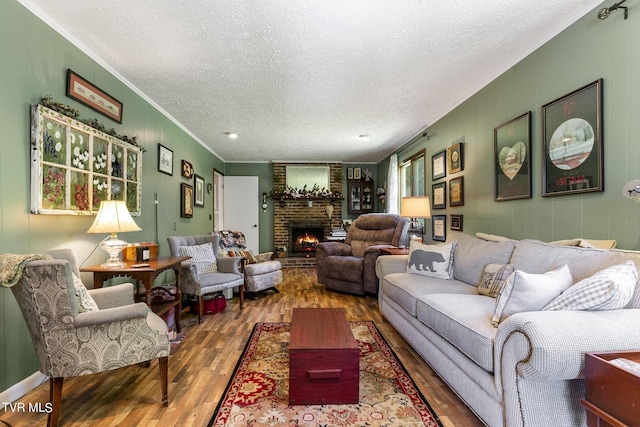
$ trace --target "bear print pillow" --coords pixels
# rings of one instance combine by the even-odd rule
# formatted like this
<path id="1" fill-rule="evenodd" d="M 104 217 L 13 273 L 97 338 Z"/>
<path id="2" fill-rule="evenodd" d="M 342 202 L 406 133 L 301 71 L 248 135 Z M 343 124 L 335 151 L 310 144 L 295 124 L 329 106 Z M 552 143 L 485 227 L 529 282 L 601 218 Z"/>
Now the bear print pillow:
<path id="1" fill-rule="evenodd" d="M 449 280 L 453 278 L 453 257 L 457 241 L 454 241 L 447 244 L 439 245 L 429 245 L 414 241 L 410 241 L 410 248 L 406 272 L 409 273 Z"/>

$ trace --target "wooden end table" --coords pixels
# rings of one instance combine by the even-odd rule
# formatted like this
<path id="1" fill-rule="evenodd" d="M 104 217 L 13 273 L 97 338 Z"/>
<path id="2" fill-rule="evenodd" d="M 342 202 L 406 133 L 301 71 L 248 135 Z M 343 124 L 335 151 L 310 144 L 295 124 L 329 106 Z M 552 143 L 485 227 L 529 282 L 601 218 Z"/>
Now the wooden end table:
<path id="1" fill-rule="evenodd" d="M 380 255 L 408 255 L 409 253 L 409 249 L 407 248 L 389 247 L 391 248 L 384 248 L 380 249 Z"/>
<path id="2" fill-rule="evenodd" d="M 171 308 L 175 307 L 175 321 L 177 333 L 181 332 L 180 320 L 181 304 L 180 275 L 181 263 L 191 257 L 187 256 L 160 256 L 153 260 L 147 261 L 143 263 L 135 261 L 125 262 L 125 266 L 121 268 L 103 268 L 100 264 L 87 267 L 80 268 L 80 272 L 92 272 L 94 279 L 94 288 L 102 288 L 104 282 L 114 277 L 123 275 L 132 277 L 143 284 L 146 290 L 144 300 L 153 311 L 160 316 L 168 312 Z M 176 292 L 174 300 L 169 300 L 153 301 L 151 289 L 152 289 L 154 280 L 160 273 L 170 269 L 174 270 L 176 278 Z M 148 264 L 142 267 L 132 267 L 141 264 Z M 140 300 L 136 287 L 136 294 Z"/>

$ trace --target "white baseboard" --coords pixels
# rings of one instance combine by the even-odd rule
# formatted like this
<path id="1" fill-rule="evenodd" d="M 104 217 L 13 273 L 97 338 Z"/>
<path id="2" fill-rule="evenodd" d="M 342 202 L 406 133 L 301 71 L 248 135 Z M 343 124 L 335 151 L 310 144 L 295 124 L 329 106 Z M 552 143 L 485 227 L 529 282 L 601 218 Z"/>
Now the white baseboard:
<path id="1" fill-rule="evenodd" d="M 0 392 L 0 402 L 7 403 L 14 402 L 44 382 L 48 380 L 49 377 L 38 371 L 25 379 L 6 390 Z"/>

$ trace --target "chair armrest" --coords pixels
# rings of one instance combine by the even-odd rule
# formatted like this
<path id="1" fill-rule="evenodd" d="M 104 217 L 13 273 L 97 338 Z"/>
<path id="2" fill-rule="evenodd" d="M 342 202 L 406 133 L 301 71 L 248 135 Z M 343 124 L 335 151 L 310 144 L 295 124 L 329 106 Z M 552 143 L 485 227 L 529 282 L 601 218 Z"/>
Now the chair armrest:
<path id="1" fill-rule="evenodd" d="M 324 257 L 329 256 L 347 256 L 351 254 L 351 246 L 348 244 L 340 242 L 323 242 L 316 245 L 317 257 L 320 251 Z"/>
<path id="2" fill-rule="evenodd" d="M 272 260 L 273 254 L 273 252 L 263 252 L 265 253 L 260 253 L 256 255 L 255 256 L 257 260 L 258 263 L 264 262 Z"/>
<path id="3" fill-rule="evenodd" d="M 149 307 L 144 303 L 135 303 L 130 305 L 89 312 L 81 313 L 74 317 L 74 325 L 76 328 L 87 327 L 141 318 L 146 318 L 149 312 Z"/>
<path id="4" fill-rule="evenodd" d="M 103 288 L 89 289 L 88 292 L 101 310 L 122 306 L 134 304 L 134 287 L 133 283 L 124 283 L 122 284 Z"/>
<path id="5" fill-rule="evenodd" d="M 241 268 L 242 268 L 241 263 L 244 257 L 219 257 L 217 259 L 218 271 L 225 273 L 231 273 L 242 274 Z"/>

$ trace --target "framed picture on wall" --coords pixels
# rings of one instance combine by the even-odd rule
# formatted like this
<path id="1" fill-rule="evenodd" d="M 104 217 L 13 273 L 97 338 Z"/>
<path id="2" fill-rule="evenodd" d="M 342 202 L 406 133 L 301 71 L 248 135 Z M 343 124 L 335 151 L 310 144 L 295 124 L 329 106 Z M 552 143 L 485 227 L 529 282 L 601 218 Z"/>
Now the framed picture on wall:
<path id="1" fill-rule="evenodd" d="M 204 207 L 204 201 L 205 183 L 204 178 L 194 173 L 194 206 L 199 207 Z"/>
<path id="2" fill-rule="evenodd" d="M 463 229 L 463 215 L 450 215 L 450 229 L 453 230 L 458 231 L 462 231 Z"/>
<path id="3" fill-rule="evenodd" d="M 432 218 L 432 239 L 435 241 L 442 241 L 442 242 L 446 241 L 446 215 L 433 215 Z"/>
<path id="4" fill-rule="evenodd" d="M 529 111 L 495 128 L 494 133 L 495 189 L 495 201 L 502 201 L 532 198 L 531 157 L 531 112 Z"/>
<path id="5" fill-rule="evenodd" d="M 450 180 L 449 183 L 449 203 L 450 207 L 463 206 L 464 204 L 464 177 L 459 177 Z"/>
<path id="6" fill-rule="evenodd" d="M 67 70 L 67 82 L 66 95 L 71 98 L 102 114 L 118 123 L 122 123 L 122 118 L 123 104 L 119 101 L 100 89 L 77 74 L 70 69 Z"/>
<path id="7" fill-rule="evenodd" d="M 158 171 L 169 175 L 173 175 L 173 151 L 166 147 L 158 143 Z"/>
<path id="8" fill-rule="evenodd" d="M 446 166 L 447 168 L 446 162 L 447 152 L 448 151 L 444 150 L 432 156 L 432 180 L 437 180 L 442 178 L 446 176 Z"/>
<path id="9" fill-rule="evenodd" d="M 440 182 L 442 183 L 432 184 L 432 209 L 446 209 L 446 182 Z"/>
<path id="10" fill-rule="evenodd" d="M 602 96 L 603 79 L 599 79 L 542 106 L 544 160 L 543 165 L 543 197 L 551 196 L 604 191 L 603 176 Z"/>
<path id="11" fill-rule="evenodd" d="M 181 198 L 180 196 L 181 204 L 181 217 L 186 218 L 192 218 L 193 214 L 193 201 L 194 199 L 193 186 L 185 183 L 181 183 Z"/>
<path id="12" fill-rule="evenodd" d="M 463 145 L 463 143 L 458 143 L 448 148 L 448 173 L 452 174 L 460 172 L 464 170 Z"/>
<path id="13" fill-rule="evenodd" d="M 182 167 L 181 168 L 181 172 L 182 176 L 188 179 L 189 179 L 193 178 L 194 174 L 194 169 L 191 163 L 186 160 L 183 159 L 181 162 Z"/>

